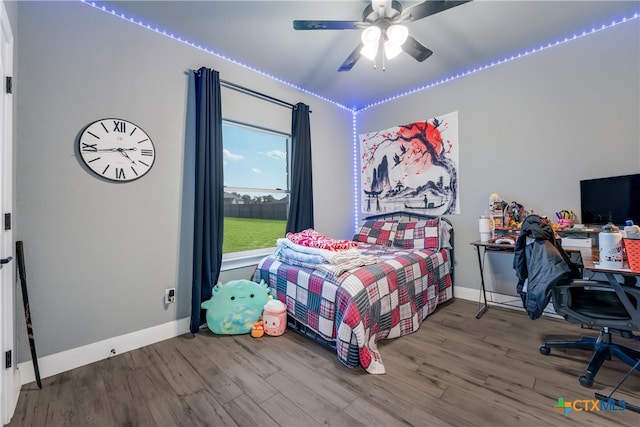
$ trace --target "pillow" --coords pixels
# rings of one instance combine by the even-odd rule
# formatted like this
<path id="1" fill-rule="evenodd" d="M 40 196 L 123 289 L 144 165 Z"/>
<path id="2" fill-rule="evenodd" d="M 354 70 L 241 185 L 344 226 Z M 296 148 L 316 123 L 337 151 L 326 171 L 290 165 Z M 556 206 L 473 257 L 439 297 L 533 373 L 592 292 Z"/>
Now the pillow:
<path id="1" fill-rule="evenodd" d="M 360 226 L 353 238 L 354 241 L 374 244 L 386 246 L 391 246 L 393 242 L 398 222 L 392 220 L 388 221 L 376 220 L 365 220 Z"/>
<path id="2" fill-rule="evenodd" d="M 440 248 L 448 249 L 452 249 L 451 235 L 452 233 L 452 225 L 445 221 L 440 221 Z"/>
<path id="3" fill-rule="evenodd" d="M 393 243 L 396 246 L 406 249 L 425 249 L 440 250 L 440 235 L 439 230 L 440 226 L 440 222 L 438 218 L 434 219 L 408 222 L 402 222 L 397 225 L 396 233 Z"/>
<path id="4" fill-rule="evenodd" d="M 206 310 L 206 323 L 213 334 L 232 335 L 250 333 L 255 322 L 260 320 L 264 307 L 268 300 L 268 285 L 262 280 L 259 284 L 248 280 L 241 279 L 215 285 L 212 291 L 212 297 L 208 300 L 201 303 L 201 308 Z"/>
<path id="5" fill-rule="evenodd" d="M 318 232 L 311 228 L 310 228 L 297 233 L 290 232 L 286 233 L 286 238 L 299 245 L 309 247 L 329 250 L 334 251 L 338 251 L 351 249 L 357 246 L 355 242 L 348 240 L 334 239 Z"/>

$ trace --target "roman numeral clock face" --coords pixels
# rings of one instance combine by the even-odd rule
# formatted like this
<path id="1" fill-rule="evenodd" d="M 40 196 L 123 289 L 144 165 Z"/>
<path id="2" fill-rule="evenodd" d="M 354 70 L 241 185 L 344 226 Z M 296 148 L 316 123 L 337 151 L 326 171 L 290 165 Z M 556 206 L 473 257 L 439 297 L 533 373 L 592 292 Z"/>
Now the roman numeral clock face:
<path id="1" fill-rule="evenodd" d="M 153 143 L 145 131 L 133 123 L 122 119 L 109 118 L 96 121 L 87 126 L 81 134 L 79 141 L 79 152 L 83 161 L 89 169 L 99 176 L 112 181 L 127 182 L 135 180 L 146 174 L 152 167 L 155 157 L 155 151 Z"/>

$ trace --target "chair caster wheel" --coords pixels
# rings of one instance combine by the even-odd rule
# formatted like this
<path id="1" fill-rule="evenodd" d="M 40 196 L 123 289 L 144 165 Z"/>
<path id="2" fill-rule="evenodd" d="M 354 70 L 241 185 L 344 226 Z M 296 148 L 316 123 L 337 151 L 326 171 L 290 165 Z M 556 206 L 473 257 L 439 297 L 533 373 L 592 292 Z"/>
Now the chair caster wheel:
<path id="1" fill-rule="evenodd" d="M 549 355 L 550 353 L 550 348 L 549 348 L 545 346 L 541 346 L 539 349 L 540 353 L 543 355 Z"/>
<path id="2" fill-rule="evenodd" d="M 589 377 L 586 375 L 582 375 L 577 379 L 579 379 L 579 383 L 584 387 L 591 387 L 593 384 L 593 379 Z"/>

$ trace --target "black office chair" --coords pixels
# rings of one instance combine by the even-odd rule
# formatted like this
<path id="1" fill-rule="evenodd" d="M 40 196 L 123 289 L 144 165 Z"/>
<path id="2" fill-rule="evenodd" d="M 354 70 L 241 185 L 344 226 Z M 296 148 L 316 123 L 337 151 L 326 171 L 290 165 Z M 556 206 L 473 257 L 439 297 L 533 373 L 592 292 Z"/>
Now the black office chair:
<path id="1" fill-rule="evenodd" d="M 640 330 L 640 323 L 637 318 L 640 311 L 640 288 L 619 283 L 617 292 L 609 282 L 582 280 L 573 280 L 570 284 L 555 286 L 552 290 L 552 300 L 556 312 L 571 323 L 600 328 L 600 333 L 598 337 L 584 336 L 579 340 L 548 340 L 538 350 L 543 354 L 548 356 L 551 348 L 578 349 L 590 350 L 594 352 L 584 373 L 579 376 L 579 381 L 582 386 L 589 387 L 593 386 L 594 378 L 605 360 L 609 360 L 615 356 L 640 372 L 640 351 L 612 342 L 612 333 L 618 334 L 624 338 L 640 342 L 640 338 L 632 332 Z M 630 306 L 631 310 L 626 308 Z"/>
<path id="2" fill-rule="evenodd" d="M 579 340 L 548 340 L 539 348 L 540 354 L 549 355 L 552 348 L 581 349 L 594 351 L 587 367 L 583 374 L 579 376 L 579 381 L 582 386 L 591 387 L 598 371 L 604 362 L 615 356 L 625 362 L 633 369 L 640 371 L 640 351 L 612 342 L 612 332 L 624 338 L 640 342 L 640 338 L 632 332 L 640 330 L 640 287 L 634 286 L 635 281 L 628 281 L 624 283 L 580 279 L 581 273 L 580 268 L 570 258 L 561 246 L 560 242 L 547 220 L 536 215 L 530 215 L 523 222 L 521 234 L 516 243 L 514 262 L 514 268 L 519 279 L 518 288 L 530 318 L 534 319 L 542 315 L 542 310 L 551 299 L 556 312 L 570 323 L 600 328 L 599 337 L 584 336 Z M 522 289 L 533 282 L 533 291 L 537 294 L 531 302 L 531 289 Z"/>

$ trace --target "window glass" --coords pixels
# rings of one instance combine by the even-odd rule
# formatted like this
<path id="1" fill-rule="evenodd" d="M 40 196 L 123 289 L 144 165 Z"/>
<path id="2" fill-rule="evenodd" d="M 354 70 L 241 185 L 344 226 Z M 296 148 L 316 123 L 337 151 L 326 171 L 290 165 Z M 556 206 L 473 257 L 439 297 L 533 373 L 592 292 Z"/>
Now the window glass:
<path id="1" fill-rule="evenodd" d="M 223 250 L 224 254 L 274 247 L 277 238 L 284 237 L 288 210 L 289 193 L 288 176 L 288 153 L 290 136 L 279 132 L 226 120 L 223 124 L 223 134 L 225 218 L 223 242 Z"/>

